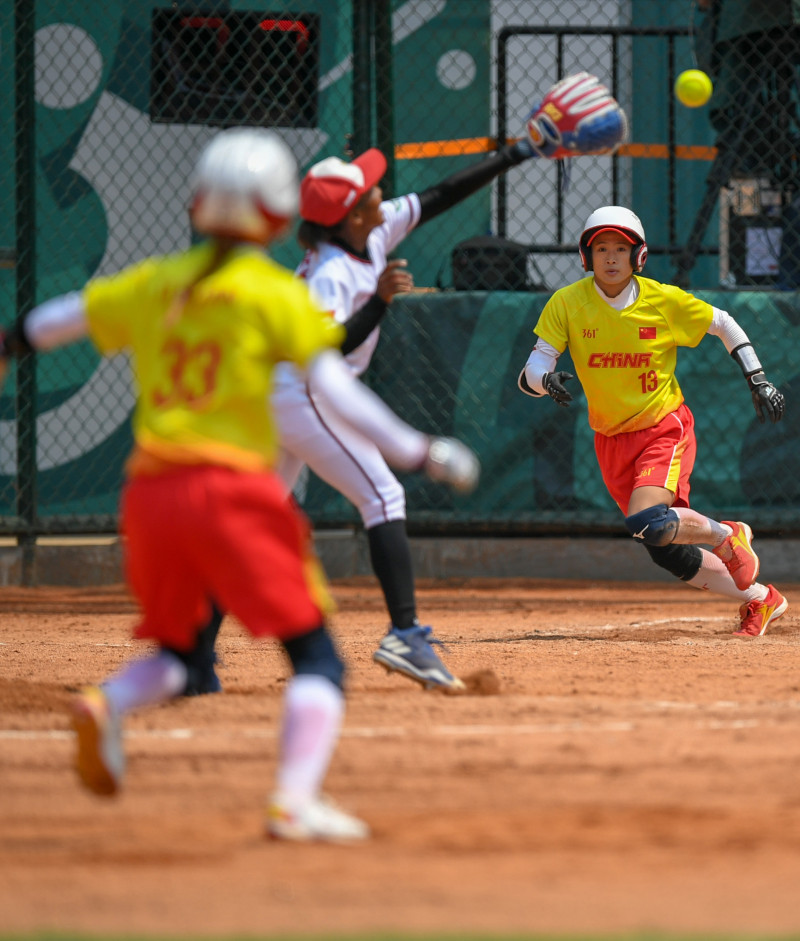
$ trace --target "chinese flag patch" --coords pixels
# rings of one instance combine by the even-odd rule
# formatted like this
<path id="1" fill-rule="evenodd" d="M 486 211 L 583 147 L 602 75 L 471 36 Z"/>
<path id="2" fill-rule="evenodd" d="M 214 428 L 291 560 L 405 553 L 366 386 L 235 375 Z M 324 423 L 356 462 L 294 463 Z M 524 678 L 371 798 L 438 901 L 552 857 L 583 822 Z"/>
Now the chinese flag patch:
<path id="1" fill-rule="evenodd" d="M 656 339 L 656 327 L 639 327 L 639 339 L 643 340 L 648 339 Z"/>

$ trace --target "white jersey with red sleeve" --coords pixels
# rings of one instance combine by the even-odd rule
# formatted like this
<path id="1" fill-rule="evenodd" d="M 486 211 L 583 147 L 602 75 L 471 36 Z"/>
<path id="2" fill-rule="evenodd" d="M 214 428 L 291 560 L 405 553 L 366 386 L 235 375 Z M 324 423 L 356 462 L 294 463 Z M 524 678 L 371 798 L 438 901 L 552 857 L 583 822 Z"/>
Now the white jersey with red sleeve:
<path id="1" fill-rule="evenodd" d="M 337 419 L 321 394 L 311 391 L 300 372 L 291 363 L 279 363 L 275 370 L 272 403 L 278 425 L 281 454 L 275 467 L 289 490 L 295 490 L 303 464 L 358 508 L 366 529 L 405 518 L 405 491 L 373 442 Z M 322 243 L 316 251 L 308 252 L 296 273 L 307 282 L 317 302 L 339 322 L 346 322 L 375 294 L 379 277 L 385 268 L 388 256 L 420 221 L 421 209 L 418 196 L 413 194 L 381 204 L 384 222 L 370 233 L 364 255 L 355 255 L 337 243 Z M 377 327 L 361 345 L 346 357 L 352 372 L 358 376 L 368 367 L 380 334 Z"/>

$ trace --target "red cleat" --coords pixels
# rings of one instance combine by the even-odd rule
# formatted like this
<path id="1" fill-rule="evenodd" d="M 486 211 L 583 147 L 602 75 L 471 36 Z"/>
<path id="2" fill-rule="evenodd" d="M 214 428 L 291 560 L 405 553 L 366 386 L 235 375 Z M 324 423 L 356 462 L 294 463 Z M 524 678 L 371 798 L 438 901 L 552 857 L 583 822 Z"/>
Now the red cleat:
<path id="1" fill-rule="evenodd" d="M 784 614 L 788 606 L 787 600 L 773 586 L 769 584 L 767 597 L 761 601 L 754 600 L 742 605 L 740 609 L 740 629 L 733 633 L 737 636 L 762 636 L 771 622 Z"/>
<path id="2" fill-rule="evenodd" d="M 751 529 L 746 523 L 723 521 L 723 524 L 731 527 L 734 532 L 719 546 L 712 550 L 724 563 L 738 589 L 745 590 L 754 583 L 758 575 L 760 564 L 759 559 L 751 547 L 752 535 Z"/>

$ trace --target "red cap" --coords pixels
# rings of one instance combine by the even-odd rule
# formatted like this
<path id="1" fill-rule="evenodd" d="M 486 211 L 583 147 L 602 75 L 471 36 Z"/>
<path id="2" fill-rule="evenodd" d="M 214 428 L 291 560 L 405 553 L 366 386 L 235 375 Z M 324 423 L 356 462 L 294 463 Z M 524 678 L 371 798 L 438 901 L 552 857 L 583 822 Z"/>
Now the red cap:
<path id="1" fill-rule="evenodd" d="M 335 157 L 329 157 L 311 167 L 302 181 L 300 191 L 300 219 L 328 227 L 336 225 L 343 220 L 361 197 L 380 181 L 386 172 L 387 164 L 385 157 L 378 149 L 371 148 L 349 163 Z"/>
<path id="2" fill-rule="evenodd" d="M 636 244 L 639 238 L 631 233 L 631 232 L 624 229 L 612 226 L 604 226 L 593 231 L 586 242 L 587 247 L 590 246 L 596 237 L 603 232 L 613 232 L 620 235 L 632 244 Z"/>

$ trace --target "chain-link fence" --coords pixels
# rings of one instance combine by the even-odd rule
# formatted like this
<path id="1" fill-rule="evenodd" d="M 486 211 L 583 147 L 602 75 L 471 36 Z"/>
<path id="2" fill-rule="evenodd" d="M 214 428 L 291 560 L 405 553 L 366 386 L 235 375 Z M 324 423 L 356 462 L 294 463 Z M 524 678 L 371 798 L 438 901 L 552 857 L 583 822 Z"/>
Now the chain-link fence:
<path id="1" fill-rule="evenodd" d="M 800 207 L 797 188 L 798 35 L 790 4 L 730 0 L 543 0 L 305 0 L 297 4 L 169 4 L 136 0 L 16 0 L 0 7 L 0 70 L 3 92 L 0 185 L 0 324 L 7 325 L 32 305 L 146 256 L 181 249 L 192 241 L 186 211 L 190 171 L 200 149 L 221 126 L 275 126 L 292 146 L 303 169 L 327 155 L 349 155 L 377 145 L 387 155 L 386 196 L 422 191 L 522 133 L 527 112 L 557 78 L 583 69 L 611 86 L 630 118 L 631 137 L 615 156 L 578 158 L 562 163 L 531 159 L 408 236 L 401 249 L 423 292 L 393 304 L 368 380 L 402 416 L 431 431 L 456 434 L 477 448 L 485 469 L 477 494 L 459 499 L 419 480 L 408 480 L 409 526 L 478 532 L 619 528 L 619 519 L 598 477 L 581 395 L 569 411 L 518 393 L 515 381 L 533 342 L 532 328 L 550 292 L 582 276 L 576 241 L 589 212 L 607 203 L 630 205 L 644 221 L 649 249 L 646 276 L 688 287 L 734 315 L 753 339 L 770 377 L 787 393 L 788 419 L 778 428 L 755 424 L 746 384 L 716 338 L 682 354 L 679 376 L 698 423 L 700 450 L 693 482 L 696 505 L 720 513 L 744 513 L 762 528 L 800 531 L 796 397 L 799 368 Z M 19 362 L 0 398 L 0 528 L 6 532 L 112 531 L 130 435 L 132 395 L 125 358 L 102 359 L 87 342 Z M 354 523 L 357 516 L 345 500 L 311 476 L 300 493 L 316 525 Z M 671 93 L 675 77 L 686 68 L 705 68 L 716 84 L 708 105 L 686 108 Z M 293 268 L 301 252 L 290 238 L 274 254 Z"/>

